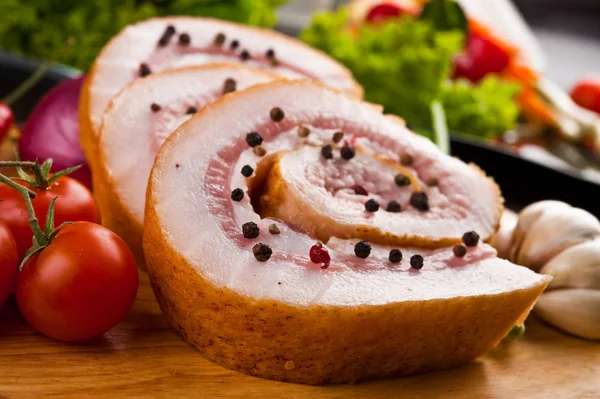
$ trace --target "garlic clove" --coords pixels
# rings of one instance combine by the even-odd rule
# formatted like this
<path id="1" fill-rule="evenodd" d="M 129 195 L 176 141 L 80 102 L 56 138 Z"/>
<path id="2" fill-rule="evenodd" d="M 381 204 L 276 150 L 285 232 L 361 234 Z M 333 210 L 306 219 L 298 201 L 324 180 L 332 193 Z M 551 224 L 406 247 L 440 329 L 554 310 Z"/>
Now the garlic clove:
<path id="1" fill-rule="evenodd" d="M 513 233 L 519 219 L 516 213 L 509 210 L 505 209 L 502 215 L 499 229 L 491 238 L 489 242 L 498 252 L 498 256 L 504 259 L 508 259 L 510 252 Z"/>
<path id="2" fill-rule="evenodd" d="M 558 254 L 542 267 L 540 273 L 553 276 L 553 279 L 547 288 L 550 289 L 567 287 L 576 288 L 593 288 L 600 289 L 600 239 L 596 239 L 578 244 L 571 247 Z"/>
<path id="3" fill-rule="evenodd" d="M 544 212 L 556 209 L 567 209 L 571 206 L 563 202 L 551 200 L 547 200 L 545 201 L 540 201 L 532 204 L 526 207 L 519 213 L 517 226 L 514 229 L 509 257 L 509 260 L 515 261 L 519 250 L 524 239 L 531 227 Z"/>
<path id="4" fill-rule="evenodd" d="M 600 340 L 600 291 L 588 289 L 565 289 L 546 292 L 541 295 L 534 309 L 535 313 L 542 319 L 548 323 L 571 334 L 587 339 Z"/>
<path id="5" fill-rule="evenodd" d="M 515 258 L 517 264 L 524 265 L 535 271 L 539 270 L 542 266 L 559 253 L 568 248 L 579 243 L 593 239 L 600 236 L 600 221 L 588 212 L 582 209 L 570 207 L 551 206 L 546 208 L 542 213 L 533 223 L 527 231 Z"/>

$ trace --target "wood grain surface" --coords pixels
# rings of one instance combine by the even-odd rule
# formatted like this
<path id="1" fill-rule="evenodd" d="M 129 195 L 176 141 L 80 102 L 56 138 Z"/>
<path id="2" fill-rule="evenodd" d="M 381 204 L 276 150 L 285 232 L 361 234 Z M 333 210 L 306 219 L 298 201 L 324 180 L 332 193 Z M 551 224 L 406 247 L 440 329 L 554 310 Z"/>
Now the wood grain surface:
<path id="1" fill-rule="evenodd" d="M 503 343 L 475 362 L 465 367 L 448 371 L 412 377 L 341 386 L 313 387 L 263 380 L 225 369 L 205 359 L 170 327 L 155 301 L 146 276 L 142 275 L 138 297 L 131 313 L 116 327 L 101 338 L 82 344 L 67 344 L 53 341 L 35 333 L 20 316 L 16 304 L 12 300 L 0 310 L 0 398 L 37 398 L 45 395 L 64 398 L 173 398 L 186 397 L 209 398 L 397 398 L 532 398 L 591 399 L 600 398 L 600 344 L 576 339 L 553 330 L 534 318 L 530 318 L 526 335 L 518 341 Z"/>

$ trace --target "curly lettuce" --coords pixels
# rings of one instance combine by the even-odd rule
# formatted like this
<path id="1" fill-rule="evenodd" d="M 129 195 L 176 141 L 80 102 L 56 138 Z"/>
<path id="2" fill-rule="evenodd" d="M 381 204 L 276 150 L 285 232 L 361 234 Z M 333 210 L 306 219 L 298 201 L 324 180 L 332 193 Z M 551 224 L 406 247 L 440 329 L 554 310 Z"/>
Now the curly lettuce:
<path id="1" fill-rule="evenodd" d="M 334 12 L 315 14 L 310 26 L 302 32 L 301 37 L 307 43 L 326 52 L 347 66 L 364 88 L 366 100 L 384 105 L 386 112 L 398 114 L 415 126 L 430 128 L 432 124 L 430 106 L 436 100 L 440 101 L 446 113 L 448 126 L 452 130 L 459 131 L 482 137 L 497 135 L 514 126 L 519 111 L 513 100 L 519 89 L 519 85 L 503 82 L 493 77 L 487 77 L 481 84 L 476 86 L 463 82 L 451 82 L 450 78 L 453 56 L 463 48 L 465 37 L 464 30 L 436 30 L 429 21 L 406 18 L 396 19 L 382 25 L 373 27 L 365 25 L 350 27 L 345 9 Z"/>
<path id="2" fill-rule="evenodd" d="M 87 70 L 100 50 L 109 39 L 127 25 L 153 16 L 176 15 L 189 15 L 208 16 L 266 27 L 273 26 L 276 22 L 276 8 L 287 0 L 103 0 L 91 1 L 69 0 L 41 0 L 37 1 L 17 0 L 1 0 L 0 5 L 0 49 L 34 57 L 51 59 L 83 70 Z"/>

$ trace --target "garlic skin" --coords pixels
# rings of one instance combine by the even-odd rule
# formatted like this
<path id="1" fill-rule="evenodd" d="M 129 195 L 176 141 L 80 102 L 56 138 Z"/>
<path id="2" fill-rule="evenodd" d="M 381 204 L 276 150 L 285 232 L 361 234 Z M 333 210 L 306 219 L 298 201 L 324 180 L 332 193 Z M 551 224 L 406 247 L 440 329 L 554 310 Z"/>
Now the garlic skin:
<path id="1" fill-rule="evenodd" d="M 588 212 L 582 209 L 570 207 L 566 204 L 553 202 L 539 203 L 534 205 L 542 204 L 541 207 L 525 208 L 519 216 L 519 220 L 513 236 L 514 242 L 522 238 L 520 245 L 513 245 L 513 261 L 518 264 L 526 266 L 535 271 L 539 271 L 542 266 L 559 253 L 572 246 L 595 238 L 600 236 L 600 221 Z M 523 217 L 524 222 L 520 223 Z"/>
<path id="2" fill-rule="evenodd" d="M 519 219 L 516 213 L 505 208 L 501 217 L 500 226 L 497 232 L 493 235 L 489 241 L 489 244 L 493 246 L 498 252 L 498 256 L 504 259 L 508 259 L 510 255 L 513 232 Z"/>
<path id="3" fill-rule="evenodd" d="M 546 292 L 539 298 L 534 310 L 539 317 L 558 328 L 572 334 L 586 339 L 595 340 L 600 340 L 600 291 L 595 289 L 567 289 Z"/>
<path id="4" fill-rule="evenodd" d="M 567 249 L 557 255 L 544 265 L 539 273 L 551 275 L 554 279 L 549 283 L 548 289 L 552 289 L 569 287 L 576 288 L 588 288 L 600 290 L 600 238 L 590 241 L 578 244 Z"/>
<path id="5" fill-rule="evenodd" d="M 541 201 L 524 208 L 517 217 L 517 222 L 511 215 L 502 217 L 500 229 L 489 242 L 498 250 L 498 255 L 535 271 L 554 277 L 547 289 L 540 297 L 533 311 L 546 322 L 569 333 L 585 339 L 600 340 L 600 221 L 589 212 L 558 201 Z"/>

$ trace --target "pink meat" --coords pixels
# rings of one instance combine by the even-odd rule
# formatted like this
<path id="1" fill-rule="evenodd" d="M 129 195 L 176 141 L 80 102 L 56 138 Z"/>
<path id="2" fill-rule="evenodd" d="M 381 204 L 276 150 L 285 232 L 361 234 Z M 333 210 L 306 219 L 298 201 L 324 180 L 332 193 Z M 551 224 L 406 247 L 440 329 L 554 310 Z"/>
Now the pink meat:
<path id="1" fill-rule="evenodd" d="M 228 64 L 214 64 L 199 67 L 186 67 L 154 74 L 145 79 L 136 80 L 113 99 L 103 119 L 100 138 L 100 161 L 111 178 L 120 201 L 142 226 L 143 221 L 147 181 L 157 152 L 170 133 L 192 116 L 188 111 L 192 108 L 200 110 L 223 95 L 226 79 L 233 79 L 239 91 L 254 84 L 272 81 L 275 76 L 259 70 Z M 152 109 L 153 104 L 159 108 Z"/>
<path id="2" fill-rule="evenodd" d="M 495 250 L 483 243 L 468 249 L 465 258 L 456 258 L 451 248 L 429 249 L 399 246 L 405 257 L 398 265 L 387 260 L 392 246 L 373 244 L 370 256 L 364 260 L 354 255 L 354 246 L 362 237 L 330 237 L 324 246 L 331 256 L 331 266 L 324 270 L 309 259 L 309 251 L 318 239 L 307 231 L 303 218 L 314 218 L 313 210 L 321 210 L 320 216 L 329 222 L 338 204 L 345 206 L 354 200 L 346 187 L 360 180 L 371 190 L 383 198 L 386 194 L 386 174 L 365 177 L 366 170 L 376 174 L 381 170 L 371 168 L 374 161 L 365 160 L 365 167 L 335 166 L 340 160 L 325 161 L 311 157 L 313 150 L 330 141 L 332 131 L 343 130 L 350 142 L 377 153 L 379 157 L 397 159 L 400 152 L 411 151 L 415 160 L 413 171 L 419 180 L 426 180 L 433 173 L 442 182 L 435 190 L 427 188 L 432 198 L 430 215 L 410 210 L 391 215 L 381 213 L 384 220 L 376 221 L 378 228 L 393 228 L 393 234 L 418 236 L 424 239 L 459 237 L 466 231 L 476 229 L 484 236 L 492 232 L 499 216 L 498 193 L 495 185 L 478 171 L 453 158 L 443 155 L 428 141 L 410 132 L 396 118 L 388 118 L 369 105 L 308 82 L 290 81 L 255 86 L 206 108 L 178 129 L 165 143 L 159 153 L 151 176 L 147 207 L 152 207 L 169 242 L 205 278 L 217 286 L 224 286 L 254 298 L 269 298 L 299 305 L 323 304 L 348 306 L 499 293 L 535 285 L 543 279 L 532 272 L 495 257 Z M 249 180 L 239 172 L 244 164 L 258 170 L 260 161 L 278 153 L 298 167 L 294 179 L 286 178 L 295 197 L 321 190 L 321 196 L 304 198 L 302 203 L 308 208 L 297 208 L 296 214 L 301 215 L 294 221 L 259 216 L 249 199 Z M 259 131 L 268 156 L 260 157 L 251 150 L 245 140 L 246 133 Z M 353 224 L 379 218 L 366 218 L 363 211 L 356 213 L 351 212 L 336 221 L 351 231 Z M 258 262 L 251 249 L 258 242 L 266 244 L 274 251 L 268 262 Z M 260 229 L 259 237 L 253 239 L 245 238 L 242 233 L 242 224 L 254 221 Z M 412 269 L 408 260 L 415 254 L 423 255 L 424 265 L 421 270 Z M 279 106 L 286 114 L 282 122 L 272 122 L 269 112 Z M 231 191 L 239 187 L 246 193 L 241 201 L 232 201 Z M 302 124 L 312 129 L 308 138 L 298 137 L 297 128 Z M 270 234 L 267 227 L 275 222 L 281 234 Z"/>
<path id="3" fill-rule="evenodd" d="M 111 98 L 130 82 L 140 76 L 140 66 L 144 62 L 152 72 L 188 65 L 200 65 L 218 62 L 244 63 L 249 66 L 264 68 L 286 77 L 315 79 L 333 87 L 358 95 L 362 92 L 345 67 L 318 51 L 296 40 L 275 32 L 207 18 L 187 17 L 169 17 L 152 19 L 128 26 L 103 49 L 93 68 L 90 83 L 90 99 L 89 110 L 94 130 L 99 128 L 101 117 Z M 175 27 L 175 32 L 163 47 L 158 42 L 169 26 Z M 190 43 L 186 45 L 180 44 L 180 34 L 189 35 Z M 223 34 L 225 39 L 221 46 L 214 43 L 218 34 Z M 241 56 L 244 51 L 248 51 L 249 57 L 245 62 Z M 234 49 L 231 44 L 236 39 L 240 45 Z M 273 50 L 273 58 L 267 55 L 267 50 Z"/>

